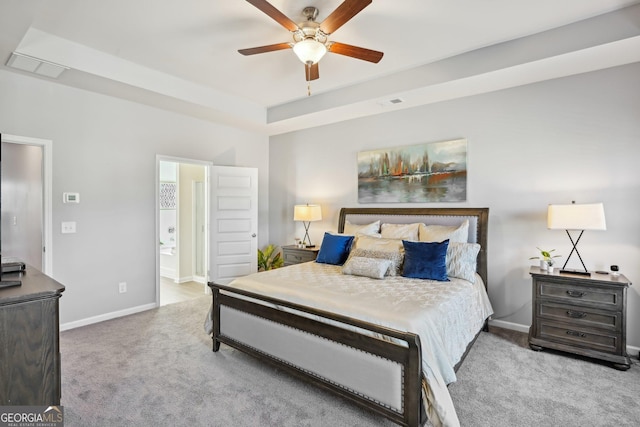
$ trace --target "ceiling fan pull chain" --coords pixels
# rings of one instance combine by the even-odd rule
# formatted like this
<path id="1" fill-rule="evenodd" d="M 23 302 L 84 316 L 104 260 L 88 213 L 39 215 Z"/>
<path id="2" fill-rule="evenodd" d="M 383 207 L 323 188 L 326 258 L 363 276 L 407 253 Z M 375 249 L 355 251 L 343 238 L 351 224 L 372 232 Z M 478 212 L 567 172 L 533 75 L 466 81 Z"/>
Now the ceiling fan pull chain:
<path id="1" fill-rule="evenodd" d="M 307 84 L 308 96 L 311 96 L 311 84 L 310 86 L 311 80 L 311 64 L 306 62 L 305 67 L 306 76 Z"/>

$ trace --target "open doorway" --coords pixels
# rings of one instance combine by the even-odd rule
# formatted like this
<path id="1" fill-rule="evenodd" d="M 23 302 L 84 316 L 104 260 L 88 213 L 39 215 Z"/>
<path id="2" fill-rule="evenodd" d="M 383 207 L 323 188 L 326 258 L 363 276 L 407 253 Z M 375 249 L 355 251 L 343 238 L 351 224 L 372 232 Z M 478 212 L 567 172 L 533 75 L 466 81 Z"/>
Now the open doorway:
<path id="1" fill-rule="evenodd" d="M 157 209 L 158 263 L 158 305 L 163 305 L 180 302 L 199 297 L 205 294 L 208 268 L 207 209 L 208 205 L 207 188 L 207 163 L 187 160 L 159 157 L 158 162 L 158 205 Z"/>
<path id="2" fill-rule="evenodd" d="M 14 135 L 2 134 L 0 138 L 4 160 L 2 171 L 3 176 L 2 185 L 3 202 L 2 207 L 2 256 L 20 259 L 48 275 L 52 275 L 52 254 L 51 250 L 52 230 L 51 184 L 52 166 L 52 141 Z"/>

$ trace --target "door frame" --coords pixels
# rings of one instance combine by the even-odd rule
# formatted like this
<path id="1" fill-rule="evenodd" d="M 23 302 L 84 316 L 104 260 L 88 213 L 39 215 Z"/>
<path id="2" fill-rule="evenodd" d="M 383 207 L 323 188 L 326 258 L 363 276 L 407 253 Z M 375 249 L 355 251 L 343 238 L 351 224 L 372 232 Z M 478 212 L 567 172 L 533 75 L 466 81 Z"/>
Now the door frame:
<path id="1" fill-rule="evenodd" d="M 43 234 L 42 238 L 43 262 L 42 271 L 47 275 L 52 277 L 53 272 L 52 217 L 52 157 L 53 141 L 46 139 L 27 137 L 2 133 L 1 142 L 16 144 L 38 146 L 42 147 L 43 152 L 42 169 L 43 180 L 42 184 L 43 188 Z"/>
<path id="2" fill-rule="evenodd" d="M 193 281 L 204 284 L 206 286 L 205 290 L 210 290 L 207 285 L 208 279 L 208 256 L 209 244 L 208 240 L 209 232 L 208 234 L 209 214 L 209 203 L 210 197 L 207 192 L 209 187 L 208 183 L 209 177 L 209 168 L 205 168 L 205 176 L 202 182 L 203 186 L 202 190 L 205 201 L 204 212 L 204 241 L 203 268 L 204 270 L 202 275 L 197 275 L 197 256 L 192 256 L 192 263 Z M 195 207 L 197 196 L 197 182 L 193 182 L 192 185 L 192 215 L 192 221 L 194 225 L 197 225 L 197 219 L 198 211 Z M 197 254 L 197 243 L 196 232 L 192 234 L 193 244 L 193 254 Z"/>
<path id="3" fill-rule="evenodd" d="M 205 181 L 205 193 L 208 194 L 209 185 L 209 171 L 211 166 L 213 166 L 213 162 L 172 156 L 156 154 L 156 160 L 155 183 L 155 240 L 154 244 L 155 248 L 156 264 L 155 272 L 156 278 L 156 307 L 160 307 L 160 248 L 159 244 L 160 238 L 160 202 L 159 198 L 160 188 L 160 161 L 179 163 L 183 163 L 204 166 L 206 171 Z M 207 236 L 209 225 L 208 210 L 205 215 L 206 220 Z M 205 271 L 209 271 L 209 259 L 208 255 L 205 259 L 206 264 Z M 205 291 L 209 290 L 205 282 Z M 206 207 L 209 203 L 209 199 L 207 196 L 207 200 Z"/>

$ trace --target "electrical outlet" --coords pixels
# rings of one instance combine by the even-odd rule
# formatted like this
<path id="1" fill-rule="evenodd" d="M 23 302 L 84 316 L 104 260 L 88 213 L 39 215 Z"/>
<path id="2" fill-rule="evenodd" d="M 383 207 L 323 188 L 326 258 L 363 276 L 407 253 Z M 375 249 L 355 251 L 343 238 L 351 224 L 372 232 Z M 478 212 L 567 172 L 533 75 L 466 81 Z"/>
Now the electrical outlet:
<path id="1" fill-rule="evenodd" d="M 126 293 L 127 291 L 127 283 L 125 282 L 120 282 L 119 285 L 119 293 Z"/>
<path id="2" fill-rule="evenodd" d="M 76 233 L 76 222 L 74 221 L 71 221 L 67 222 L 62 222 L 61 225 L 61 231 L 63 234 Z"/>

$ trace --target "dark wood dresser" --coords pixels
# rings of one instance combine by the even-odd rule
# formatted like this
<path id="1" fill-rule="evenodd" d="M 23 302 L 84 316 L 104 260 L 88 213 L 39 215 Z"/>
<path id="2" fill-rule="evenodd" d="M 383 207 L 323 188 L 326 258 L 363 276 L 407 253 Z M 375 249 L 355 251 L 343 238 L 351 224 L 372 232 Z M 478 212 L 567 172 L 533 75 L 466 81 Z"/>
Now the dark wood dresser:
<path id="1" fill-rule="evenodd" d="M 35 405 L 59 405 L 61 397 L 61 383 L 59 337 L 59 300 L 65 287 L 59 283 L 35 269 L 27 266 L 26 273 L 2 274 L 2 280 L 21 280 L 23 285 L 0 289 L 0 406 Z"/>
<path id="2" fill-rule="evenodd" d="M 624 275 L 599 274 L 594 272 L 589 276 L 559 273 L 548 273 L 536 267 L 531 267 L 533 294 L 532 304 L 533 308 L 532 324 L 529 331 L 529 344 L 532 349 L 539 350 L 546 348 L 568 352 L 611 362 L 616 369 L 625 370 L 630 368 L 631 362 L 626 350 L 626 319 L 627 289 L 631 284 Z"/>
<path id="3" fill-rule="evenodd" d="M 319 251 L 319 247 L 317 246 L 310 248 L 299 248 L 294 245 L 289 245 L 287 246 L 282 246 L 283 256 L 284 262 L 284 266 L 292 265 L 305 262 L 314 261 L 316 258 Z"/>

